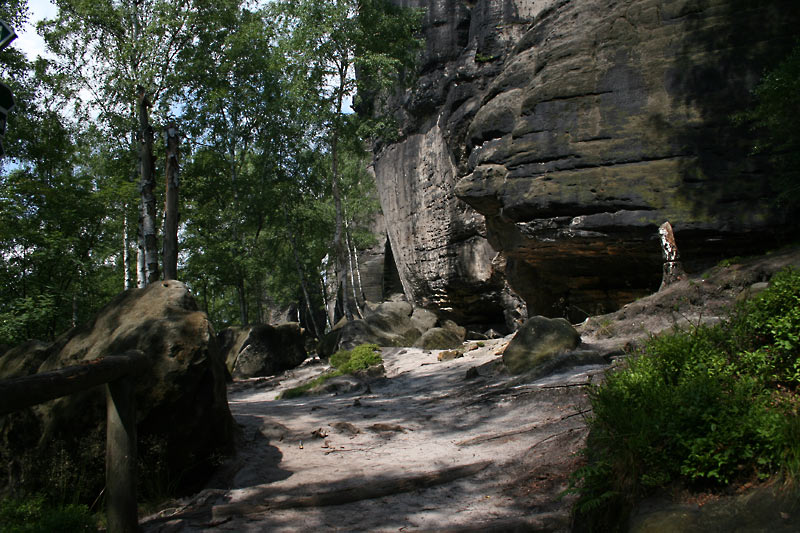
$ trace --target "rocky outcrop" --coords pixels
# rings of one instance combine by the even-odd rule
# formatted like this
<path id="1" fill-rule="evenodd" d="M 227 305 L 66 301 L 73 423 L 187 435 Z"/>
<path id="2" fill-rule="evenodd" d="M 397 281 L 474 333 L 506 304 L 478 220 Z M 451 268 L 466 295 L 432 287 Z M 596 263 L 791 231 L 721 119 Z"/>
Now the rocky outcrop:
<path id="1" fill-rule="evenodd" d="M 453 190 L 457 177 L 455 165 L 440 128 L 433 126 L 428 132 L 413 135 L 400 144 L 387 147 L 375 161 L 375 170 L 383 213 L 391 223 L 387 224 L 388 235 L 403 291 L 408 299 L 422 306 L 432 308 L 463 323 L 503 323 L 503 280 L 493 267 L 492 260 L 497 254 L 485 238 L 485 226 L 483 217 L 456 199 Z"/>
<path id="2" fill-rule="evenodd" d="M 298 323 L 294 321 L 275 325 L 261 325 L 238 328 L 234 327 L 225 329 L 217 336 L 226 365 L 233 378 L 240 379 L 255 377 L 271 376 L 298 366 L 307 358 L 303 332 Z"/>
<path id="3" fill-rule="evenodd" d="M 340 329 L 332 332 L 339 335 L 339 348 L 348 350 L 362 344 L 373 343 L 382 346 L 410 346 L 418 339 L 421 333 L 411 321 L 412 305 L 406 302 L 396 301 L 392 302 L 385 302 L 370 310 L 365 310 L 365 318 L 343 323 Z"/>
<path id="4" fill-rule="evenodd" d="M 780 240 L 781 219 L 775 216 L 764 165 L 748 156 L 751 140 L 745 127 L 735 125 L 730 116 L 751 102 L 751 91 L 765 68 L 782 58 L 795 41 L 800 5 L 791 0 L 774 0 L 755 3 L 736 0 L 474 0 L 396 0 L 404 5 L 427 7 L 425 32 L 427 43 L 417 83 L 395 101 L 403 139 L 377 151 L 375 169 L 390 238 L 407 295 L 461 311 L 475 305 L 495 310 L 499 269 L 534 313 L 576 319 L 614 308 L 658 288 L 662 265 L 657 227 L 670 220 L 687 269 L 699 269 L 723 256 L 755 252 Z M 504 269 L 492 268 L 488 242 L 507 259 Z M 462 299 L 466 287 L 473 294 Z"/>
<path id="5" fill-rule="evenodd" d="M 171 491 L 189 488 L 205 479 L 216 459 L 231 448 L 233 436 L 233 422 L 228 406 L 225 385 L 225 369 L 216 344 L 216 337 L 206 315 L 199 310 L 187 287 L 178 281 L 157 282 L 144 289 L 132 289 L 120 294 L 105 307 L 92 322 L 67 332 L 46 348 L 40 343 L 31 343 L 3 355 L 0 379 L 53 370 L 136 349 L 150 356 L 150 368 L 136 379 L 137 426 L 143 483 L 156 490 Z M 70 498 L 96 497 L 102 488 L 105 411 L 105 397 L 102 388 L 66 397 L 0 418 L 0 451 L 7 476 L 0 485 L 39 481 L 38 490 L 58 484 L 70 487 Z M 47 478 L 57 470 L 60 479 Z"/>
<path id="6" fill-rule="evenodd" d="M 339 349 L 349 350 L 361 344 L 376 344 L 383 347 L 408 347 L 415 346 L 430 349 L 440 349 L 460 347 L 466 336 L 466 329 L 447 319 L 440 319 L 435 313 L 419 307 L 413 308 L 409 302 L 396 300 L 375 304 L 369 303 L 364 310 L 364 318 L 351 321 L 342 320 L 327 334 L 321 340 L 318 347 L 318 354 L 322 357 L 328 357 Z"/>

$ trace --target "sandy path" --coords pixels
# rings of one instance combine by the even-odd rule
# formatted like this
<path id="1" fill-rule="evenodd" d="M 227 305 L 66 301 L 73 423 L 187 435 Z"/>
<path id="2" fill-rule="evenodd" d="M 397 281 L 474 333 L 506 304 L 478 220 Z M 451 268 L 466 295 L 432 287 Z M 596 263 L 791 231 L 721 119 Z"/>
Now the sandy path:
<path id="1" fill-rule="evenodd" d="M 229 396 L 231 410 L 244 432 L 239 455 L 213 486 L 174 511 L 179 515 L 145 522 L 146 531 L 310 531 L 531 530 L 568 530 L 570 498 L 558 499 L 577 460 L 574 454 L 585 437 L 584 413 L 587 407 L 584 385 L 603 368 L 597 365 L 578 367 L 538 380 L 514 377 L 497 370 L 497 349 L 509 339 L 498 339 L 453 361 L 437 362 L 438 351 L 427 352 L 417 349 L 384 349 L 386 378 L 371 383 L 368 391 L 276 401 L 277 392 L 323 369 L 322 365 L 307 366 L 271 380 L 236 385 Z M 477 366 L 479 377 L 467 380 L 466 371 Z"/>

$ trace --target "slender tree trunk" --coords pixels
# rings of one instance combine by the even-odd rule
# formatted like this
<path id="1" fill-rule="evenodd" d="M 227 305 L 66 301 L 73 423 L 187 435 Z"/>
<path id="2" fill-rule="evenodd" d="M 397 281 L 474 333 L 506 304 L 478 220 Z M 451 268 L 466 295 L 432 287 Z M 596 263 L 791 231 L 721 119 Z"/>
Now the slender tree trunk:
<path id="1" fill-rule="evenodd" d="M 144 248 L 144 259 L 146 272 L 145 284 L 156 282 L 159 278 L 158 255 L 156 231 L 156 211 L 154 190 L 155 186 L 153 154 L 153 130 L 149 123 L 148 109 L 151 105 L 142 86 L 139 89 L 140 160 L 142 209 L 142 237 Z"/>
<path id="2" fill-rule="evenodd" d="M 329 330 L 333 328 L 335 317 L 335 307 L 336 291 L 335 289 L 336 281 L 332 282 L 330 281 L 329 276 L 331 269 L 329 263 L 328 255 L 323 260 L 323 270 L 321 273 L 320 280 L 327 324 Z M 333 297 L 333 303 L 331 300 Z"/>
<path id="3" fill-rule="evenodd" d="M 284 217 L 286 231 L 291 245 L 295 264 L 297 270 L 309 315 L 312 326 L 316 337 L 320 339 L 320 333 L 316 323 L 314 311 L 307 288 L 306 278 L 304 272 L 304 270 L 300 261 L 295 238 L 291 228 L 285 206 L 283 207 Z"/>
<path id="4" fill-rule="evenodd" d="M 247 304 L 245 286 L 244 279 L 240 276 L 238 280 L 236 285 L 238 301 L 239 301 L 240 319 L 242 326 L 244 327 L 248 325 L 248 308 Z"/>
<path id="5" fill-rule="evenodd" d="M 352 321 L 354 318 L 353 312 L 349 302 L 348 292 L 349 292 L 347 272 L 347 254 L 343 237 L 343 213 L 341 193 L 338 172 L 338 133 L 334 132 L 331 148 L 332 152 L 332 191 L 334 199 L 335 213 L 335 229 L 333 245 L 336 261 L 336 271 L 338 286 L 342 299 L 343 312 L 348 321 Z"/>
<path id="6" fill-rule="evenodd" d="M 340 187 L 339 171 L 338 167 L 339 163 L 339 123 L 342 114 L 343 98 L 345 89 L 344 85 L 347 72 L 347 65 L 339 65 L 339 72 L 340 85 L 337 92 L 336 103 L 336 113 L 331 142 L 332 173 L 332 193 L 334 198 L 335 214 L 335 229 L 333 245 L 336 259 L 336 266 L 337 278 L 342 298 L 342 305 L 344 314 L 348 321 L 352 321 L 354 317 L 348 298 L 347 255 L 343 240 L 343 230 L 344 222 L 342 198 Z"/>
<path id="7" fill-rule="evenodd" d="M 353 300 L 353 304 L 357 313 L 359 318 L 363 318 L 363 314 L 360 308 L 356 291 L 355 278 L 354 272 L 355 270 L 353 262 L 353 255 L 351 252 L 351 245 L 348 231 L 345 231 L 345 241 L 347 252 L 350 286 L 352 290 Z"/>
<path id="8" fill-rule="evenodd" d="M 147 277 L 143 233 L 143 210 L 144 212 L 143 204 L 140 197 L 139 206 L 139 210 L 137 236 L 137 288 L 144 288 L 147 284 Z"/>
<path id="9" fill-rule="evenodd" d="M 122 245 L 123 263 L 123 276 L 124 290 L 132 289 L 132 284 L 130 260 L 130 250 L 128 222 L 127 203 L 123 207 L 123 241 Z"/>
<path id="10" fill-rule="evenodd" d="M 72 301 L 72 322 L 71 324 L 73 328 L 77 326 L 78 322 L 78 308 L 79 310 L 78 302 L 78 298 L 77 294 L 73 294 Z"/>
<path id="11" fill-rule="evenodd" d="M 348 242 L 352 244 L 352 248 L 348 252 L 348 253 L 352 252 L 353 262 L 355 269 L 356 278 L 354 282 L 354 290 L 356 290 L 358 295 L 356 302 L 360 300 L 365 302 L 366 298 L 364 294 L 357 249 L 355 243 L 351 235 L 349 225 L 347 221 L 347 217 L 345 212 L 345 231 L 348 238 Z"/>
<path id="12" fill-rule="evenodd" d="M 179 136 L 175 124 L 171 123 L 167 129 L 166 178 L 165 223 L 163 241 L 163 253 L 164 279 L 177 279 L 178 243 L 178 232 L 179 218 L 178 205 L 179 183 Z"/>

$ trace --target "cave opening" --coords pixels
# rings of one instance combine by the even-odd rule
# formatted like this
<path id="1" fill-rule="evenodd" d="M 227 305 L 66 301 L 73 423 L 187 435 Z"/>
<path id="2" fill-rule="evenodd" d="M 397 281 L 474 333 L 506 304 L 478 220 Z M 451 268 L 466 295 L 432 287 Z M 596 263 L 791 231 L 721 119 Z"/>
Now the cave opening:
<path id="1" fill-rule="evenodd" d="M 404 294 L 404 291 L 400 276 L 392 250 L 390 241 L 387 237 L 385 246 L 383 276 L 383 299 L 386 300 L 391 294 Z"/>

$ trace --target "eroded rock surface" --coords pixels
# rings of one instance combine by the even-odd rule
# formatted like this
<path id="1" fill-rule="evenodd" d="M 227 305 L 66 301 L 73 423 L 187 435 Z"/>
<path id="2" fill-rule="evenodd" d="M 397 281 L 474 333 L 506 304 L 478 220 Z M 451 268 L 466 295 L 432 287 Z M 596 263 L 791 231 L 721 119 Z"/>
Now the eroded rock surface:
<path id="1" fill-rule="evenodd" d="M 503 273 L 534 314 L 571 317 L 574 321 L 599 312 L 606 312 L 656 289 L 662 277 L 657 229 L 666 219 L 672 223 L 686 268 L 696 270 L 726 255 L 754 253 L 776 243 L 782 231 L 781 219 L 776 217 L 763 163 L 747 157 L 752 140 L 748 129 L 733 124 L 730 116 L 751 102 L 751 91 L 765 68 L 776 64 L 794 44 L 800 4 L 791 0 L 755 2 L 723 0 L 572 0 L 396 0 L 404 5 L 426 7 L 426 47 L 418 81 L 395 102 L 404 137 L 376 153 L 375 169 L 381 201 L 406 292 L 419 301 L 427 299 L 460 313 L 493 312 L 499 307 L 498 269 L 492 270 L 489 243 L 508 259 Z M 470 297 L 458 289 L 469 287 Z"/>

